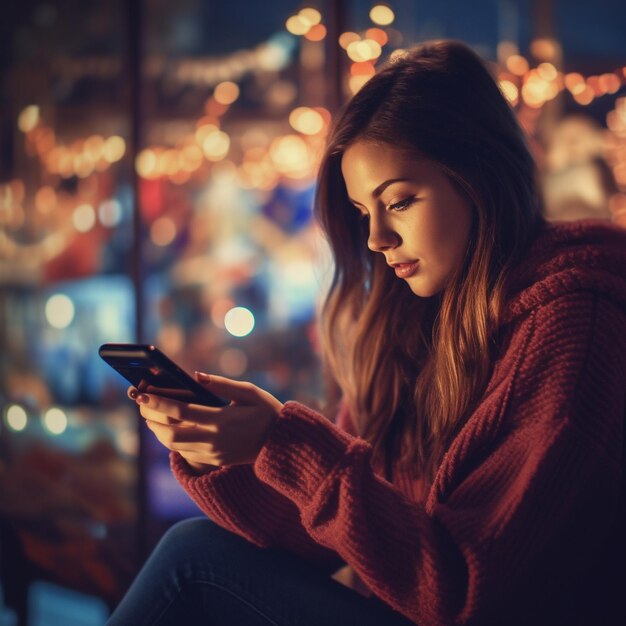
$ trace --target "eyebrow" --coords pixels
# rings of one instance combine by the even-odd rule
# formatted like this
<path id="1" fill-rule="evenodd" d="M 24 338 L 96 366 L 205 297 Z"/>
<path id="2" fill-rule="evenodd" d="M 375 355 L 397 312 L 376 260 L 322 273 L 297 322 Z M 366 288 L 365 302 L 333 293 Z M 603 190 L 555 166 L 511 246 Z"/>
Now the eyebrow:
<path id="1" fill-rule="evenodd" d="M 378 198 L 384 191 L 387 187 L 394 183 L 399 182 L 406 182 L 411 179 L 405 178 L 395 178 L 393 179 L 389 179 L 383 182 L 374 189 L 371 194 L 373 198 Z M 349 197 L 348 198 L 353 204 L 357 204 L 363 206 L 361 203 Z"/>

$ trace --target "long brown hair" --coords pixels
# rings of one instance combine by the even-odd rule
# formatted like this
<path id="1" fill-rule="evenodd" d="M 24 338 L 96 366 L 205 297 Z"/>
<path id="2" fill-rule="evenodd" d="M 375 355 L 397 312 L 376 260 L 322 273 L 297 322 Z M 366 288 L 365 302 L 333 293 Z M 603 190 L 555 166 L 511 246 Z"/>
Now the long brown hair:
<path id="1" fill-rule="evenodd" d="M 324 360 L 331 377 L 339 387 L 360 435 L 372 443 L 374 461 L 386 464 L 388 474 L 394 462 L 412 474 L 432 478 L 447 446 L 484 390 L 491 369 L 495 339 L 511 269 L 521 260 L 537 229 L 545 223 L 536 183 L 536 167 L 514 114 L 482 60 L 468 47 L 454 40 L 423 43 L 387 65 L 361 88 L 335 121 L 319 171 L 315 211 L 334 255 L 334 276 L 320 315 Z M 382 257 L 367 248 L 367 227 L 349 201 L 340 168 L 343 152 L 357 140 L 388 144 L 434 161 L 472 204 L 473 222 L 465 260 L 442 292 L 426 299 L 414 295 L 403 281 L 397 279 Z"/>

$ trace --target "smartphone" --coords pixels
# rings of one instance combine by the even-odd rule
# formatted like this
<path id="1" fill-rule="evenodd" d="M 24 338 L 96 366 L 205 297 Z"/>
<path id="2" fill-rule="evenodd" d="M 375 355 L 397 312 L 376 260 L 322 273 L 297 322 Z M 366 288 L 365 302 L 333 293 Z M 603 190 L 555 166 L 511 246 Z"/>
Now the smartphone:
<path id="1" fill-rule="evenodd" d="M 152 345 L 121 343 L 109 343 L 101 345 L 98 351 L 101 358 L 106 362 L 141 392 L 156 394 L 184 402 L 202 404 L 212 406 L 226 406 L 228 402 L 217 396 L 205 388 L 157 348 Z"/>

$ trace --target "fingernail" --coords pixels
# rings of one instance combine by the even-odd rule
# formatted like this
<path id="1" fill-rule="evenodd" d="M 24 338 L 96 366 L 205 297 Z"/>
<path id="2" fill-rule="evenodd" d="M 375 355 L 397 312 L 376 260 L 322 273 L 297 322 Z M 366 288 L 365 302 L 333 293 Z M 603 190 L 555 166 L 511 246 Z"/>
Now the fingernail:
<path id="1" fill-rule="evenodd" d="M 135 389 L 131 389 L 128 393 L 128 394 L 131 399 L 136 400 L 136 399 L 138 395 L 138 391 Z"/>
<path id="2" fill-rule="evenodd" d="M 139 394 L 136 399 L 136 403 L 137 402 L 141 404 L 145 404 L 148 403 L 149 399 L 147 395 L 143 394 Z"/>
<path id="3" fill-rule="evenodd" d="M 210 382 L 210 375 L 207 374 L 202 372 L 196 371 L 195 372 L 196 376 L 206 382 Z"/>

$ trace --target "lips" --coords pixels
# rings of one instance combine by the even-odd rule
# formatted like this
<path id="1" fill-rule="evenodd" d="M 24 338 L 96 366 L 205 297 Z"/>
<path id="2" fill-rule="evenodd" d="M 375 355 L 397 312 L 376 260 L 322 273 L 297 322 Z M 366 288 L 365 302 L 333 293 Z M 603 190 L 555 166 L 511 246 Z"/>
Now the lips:
<path id="1" fill-rule="evenodd" d="M 415 273 L 419 264 L 419 260 L 414 262 L 406 263 L 394 263 L 390 264 L 393 268 L 396 274 L 400 278 L 407 278 Z"/>

